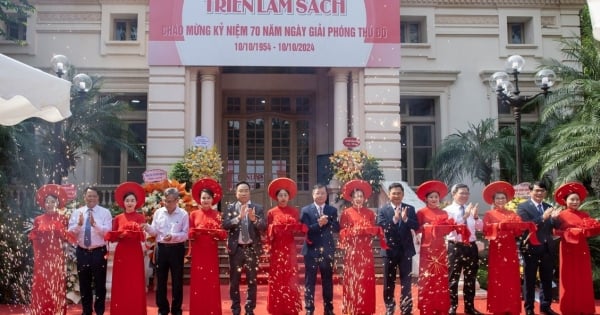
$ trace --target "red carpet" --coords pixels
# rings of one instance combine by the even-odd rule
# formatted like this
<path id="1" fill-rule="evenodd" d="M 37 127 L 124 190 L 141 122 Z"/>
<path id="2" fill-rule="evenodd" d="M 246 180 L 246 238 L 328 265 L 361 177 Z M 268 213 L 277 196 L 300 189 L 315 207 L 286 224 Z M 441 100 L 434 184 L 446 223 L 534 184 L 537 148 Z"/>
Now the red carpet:
<path id="1" fill-rule="evenodd" d="M 267 315 L 266 307 L 267 285 L 259 285 L 257 302 L 256 315 Z M 26 314 L 23 306 L 5 305 L 0 305 L 0 315 L 17 314 Z M 223 315 L 231 315 L 228 289 L 228 285 L 221 285 L 221 294 L 223 301 Z M 342 288 L 339 284 L 334 287 L 334 294 L 335 314 L 341 315 L 341 302 Z M 154 292 L 149 292 L 147 296 L 147 305 L 148 315 L 157 315 L 157 309 L 155 303 Z M 377 307 L 376 314 L 384 314 L 385 310 L 382 299 L 382 285 L 377 285 Z M 322 305 L 321 292 L 320 286 L 317 286 L 316 293 L 317 297 L 315 303 L 317 307 L 315 315 L 322 315 L 323 310 L 318 305 Z M 184 304 L 183 306 L 184 314 L 188 314 L 189 308 L 189 286 L 184 286 Z M 67 315 L 81 315 L 81 309 L 80 305 L 69 305 Z M 486 299 L 476 299 L 475 302 L 477 310 L 484 312 L 486 311 Z M 415 286 L 413 286 L 414 314 L 419 314 L 416 303 L 417 299 L 417 291 Z M 600 314 L 600 303 L 596 302 L 596 314 Z M 555 311 L 559 310 L 558 304 L 554 303 L 552 307 Z M 462 297 L 459 306 L 459 313 L 462 313 Z M 242 286 L 242 297 L 245 297 L 245 286 Z M 107 310 L 106 315 L 110 315 L 108 300 L 107 303 Z M 397 286 L 395 294 L 399 295 L 399 289 Z M 395 314 L 399 314 L 398 309 Z M 536 312 L 539 310 L 536 306 Z"/>

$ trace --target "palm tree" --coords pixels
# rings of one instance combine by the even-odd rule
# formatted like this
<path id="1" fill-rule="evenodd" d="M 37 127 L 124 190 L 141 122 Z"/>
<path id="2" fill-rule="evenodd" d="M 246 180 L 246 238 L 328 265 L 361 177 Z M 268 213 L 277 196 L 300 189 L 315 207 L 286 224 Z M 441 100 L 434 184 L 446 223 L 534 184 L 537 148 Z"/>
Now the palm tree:
<path id="1" fill-rule="evenodd" d="M 84 155 L 91 151 L 98 152 L 109 145 L 114 148 L 125 149 L 137 160 L 143 160 L 143 153 L 137 148 L 129 144 L 135 142 L 132 134 L 127 132 L 126 124 L 117 116 L 128 110 L 128 104 L 117 101 L 115 97 L 110 95 L 99 95 L 101 79 L 93 78 L 93 87 L 87 94 L 72 90 L 71 105 L 72 116 L 58 123 L 51 123 L 43 121 L 39 122 L 37 134 L 41 145 L 42 168 L 47 176 L 47 182 L 60 184 L 76 166 L 78 160 Z"/>
<path id="2" fill-rule="evenodd" d="M 490 183 L 493 179 L 497 177 L 500 171 L 499 162 L 503 161 L 507 162 L 514 161 L 512 153 L 514 149 L 510 142 L 510 137 L 503 137 L 497 130 L 495 119 L 489 118 L 481 121 L 478 125 L 469 124 L 469 129 L 464 132 L 458 131 L 457 133 L 449 135 L 441 144 L 438 150 L 432 160 L 432 167 L 435 173 L 435 177 L 445 182 L 454 183 L 463 179 L 465 175 L 469 175 L 472 179 L 480 182 L 486 185 Z"/>
<path id="3" fill-rule="evenodd" d="M 545 109 L 544 121 L 553 122 L 558 126 L 550 135 L 552 141 L 543 149 L 542 154 L 544 164 L 542 172 L 556 172 L 556 181 L 561 182 L 572 180 L 577 180 L 591 183 L 592 187 L 596 192 L 600 191 L 600 92 L 600 81 L 581 79 L 561 89 L 571 92 L 571 103 L 555 102 Z M 572 88 L 575 84 L 578 88 Z M 560 120 L 563 123 L 555 123 Z"/>
<path id="4" fill-rule="evenodd" d="M 521 124 L 521 152 L 522 160 L 521 171 L 522 181 L 526 182 L 536 180 L 539 178 L 541 167 L 539 152 L 543 143 L 548 140 L 541 135 L 547 133 L 546 126 L 536 122 L 529 122 Z M 517 168 L 515 156 L 516 142 L 515 128 L 511 127 L 499 128 L 498 135 L 504 145 L 505 154 L 499 155 L 500 171 L 499 179 L 515 183 L 517 182 Z M 524 107 L 533 106 L 537 106 L 536 102 L 532 102 Z"/>
<path id="5" fill-rule="evenodd" d="M 563 81 L 563 85 L 552 94 L 542 114 L 542 123 L 553 126 L 553 131 L 549 134 L 550 142 L 544 146 L 542 153 L 543 165 L 542 172 L 551 172 L 556 174 L 556 181 L 561 182 L 572 180 L 578 180 L 589 184 L 596 193 L 600 192 L 600 130 L 598 126 L 600 122 L 600 52 L 598 42 L 592 38 L 589 15 L 586 7 L 581 16 L 582 32 L 581 40 L 566 40 L 562 42 L 565 59 L 574 61 L 570 63 L 563 63 L 556 60 L 545 60 L 543 66 L 552 68 Z"/>

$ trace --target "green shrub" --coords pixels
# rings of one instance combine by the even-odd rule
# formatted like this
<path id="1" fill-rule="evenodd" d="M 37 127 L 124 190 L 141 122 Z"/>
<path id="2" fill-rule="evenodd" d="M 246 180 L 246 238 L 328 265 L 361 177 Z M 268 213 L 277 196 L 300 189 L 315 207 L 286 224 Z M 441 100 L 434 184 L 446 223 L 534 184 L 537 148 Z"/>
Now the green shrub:
<path id="1" fill-rule="evenodd" d="M 185 166 L 183 160 L 182 160 L 175 163 L 169 175 L 169 178 L 174 179 L 181 183 L 185 182 L 186 184 L 186 188 L 187 190 L 191 189 L 192 185 L 191 179 L 191 175 L 187 168 Z"/>
<path id="2" fill-rule="evenodd" d="M 484 246 L 484 250 L 479 254 L 479 268 L 477 274 L 477 280 L 481 288 L 482 289 L 487 290 L 488 284 L 488 244 L 487 240 L 483 237 L 482 233 L 478 232 L 477 235 L 478 241 L 483 242 Z"/>

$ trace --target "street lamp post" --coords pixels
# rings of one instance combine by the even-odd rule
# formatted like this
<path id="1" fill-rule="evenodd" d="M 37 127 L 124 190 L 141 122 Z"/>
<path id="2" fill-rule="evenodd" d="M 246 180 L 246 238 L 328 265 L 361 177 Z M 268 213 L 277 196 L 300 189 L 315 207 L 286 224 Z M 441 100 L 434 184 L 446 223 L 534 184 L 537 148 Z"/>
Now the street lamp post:
<path id="1" fill-rule="evenodd" d="M 56 169 L 53 174 L 51 174 L 50 182 L 58 184 L 62 184 L 62 178 L 68 174 L 68 167 L 69 167 L 66 156 L 67 154 L 67 148 L 64 130 L 65 126 L 64 121 L 65 120 L 54 123 L 53 130 L 52 132 L 55 138 L 56 144 L 54 148 L 54 159 Z M 86 74 L 81 73 L 74 76 L 72 80 L 72 89 L 81 95 L 88 92 L 92 87 L 93 83 L 91 78 Z M 63 78 L 64 74 L 68 74 L 70 63 L 67 57 L 63 55 L 54 55 L 51 61 L 52 69 L 58 78 Z M 71 100 L 73 99 L 71 93 Z"/>
<path id="2" fill-rule="evenodd" d="M 506 72 L 497 72 L 492 75 L 490 79 L 490 85 L 498 97 L 498 102 L 512 108 L 515 121 L 515 141 L 516 145 L 515 152 L 516 174 L 517 184 L 521 183 L 522 179 L 521 140 L 521 109 L 524 105 L 542 95 L 546 96 L 550 87 L 554 85 L 556 76 L 553 70 L 547 69 L 543 69 L 537 72 L 534 80 L 536 84 L 543 91 L 533 96 L 521 96 L 519 88 L 519 75 L 522 70 L 525 63 L 524 58 L 518 55 L 513 55 L 508 58 L 505 66 Z M 513 78 L 514 84 L 510 81 L 510 74 Z"/>

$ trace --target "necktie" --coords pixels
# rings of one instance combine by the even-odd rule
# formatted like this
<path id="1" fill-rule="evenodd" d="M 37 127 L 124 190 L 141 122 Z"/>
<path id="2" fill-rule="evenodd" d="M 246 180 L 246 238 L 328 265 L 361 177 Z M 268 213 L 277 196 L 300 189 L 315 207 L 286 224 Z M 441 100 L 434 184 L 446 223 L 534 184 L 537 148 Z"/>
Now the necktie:
<path id="1" fill-rule="evenodd" d="M 90 218 L 92 213 L 92 209 L 88 209 L 88 215 L 85 222 L 84 237 L 84 246 L 89 248 L 91 245 L 91 222 Z"/>
<path id="2" fill-rule="evenodd" d="M 460 208 L 460 213 L 462 218 L 464 218 L 465 213 L 465 209 L 464 205 L 461 205 Z"/>
<path id="3" fill-rule="evenodd" d="M 241 232 L 242 242 L 247 243 L 251 242 L 250 241 L 249 228 L 249 222 L 248 215 L 247 212 L 242 221 L 242 225 Z"/>
<path id="4" fill-rule="evenodd" d="M 323 211 L 321 206 L 320 206 L 316 209 L 318 209 L 318 218 L 319 218 L 323 215 Z"/>
<path id="5" fill-rule="evenodd" d="M 538 204 L 537 208 L 539 213 L 542 214 L 543 214 L 544 211 L 543 208 L 542 204 Z"/>

